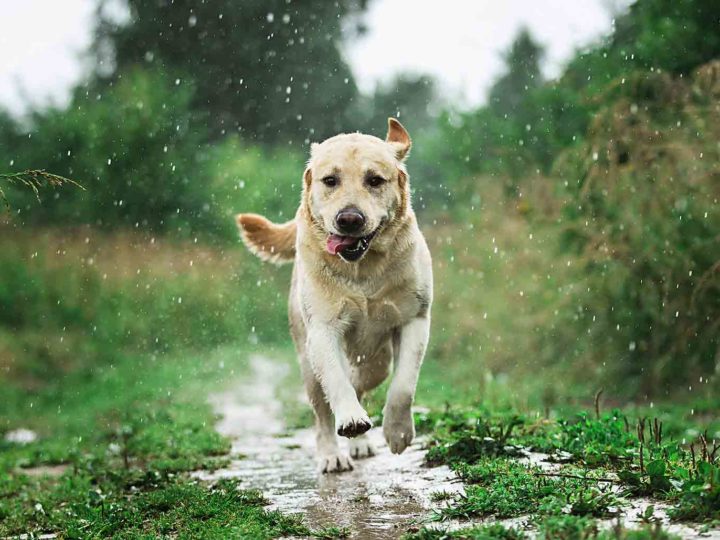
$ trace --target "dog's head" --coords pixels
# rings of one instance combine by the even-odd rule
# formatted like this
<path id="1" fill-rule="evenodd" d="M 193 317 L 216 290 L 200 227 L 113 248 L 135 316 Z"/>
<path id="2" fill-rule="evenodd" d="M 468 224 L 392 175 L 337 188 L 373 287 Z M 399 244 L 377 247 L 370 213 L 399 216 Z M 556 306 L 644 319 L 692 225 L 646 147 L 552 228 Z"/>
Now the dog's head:
<path id="1" fill-rule="evenodd" d="M 357 133 L 337 135 L 321 143 L 312 145 L 310 159 L 304 177 L 305 200 L 313 219 L 325 236 L 325 248 L 330 254 L 339 256 L 346 261 L 353 262 L 360 260 L 370 247 L 371 243 L 393 223 L 407 212 L 409 201 L 407 173 L 403 162 L 409 151 L 412 142 L 405 128 L 395 118 L 390 118 L 388 133 L 385 141 L 376 137 Z"/>

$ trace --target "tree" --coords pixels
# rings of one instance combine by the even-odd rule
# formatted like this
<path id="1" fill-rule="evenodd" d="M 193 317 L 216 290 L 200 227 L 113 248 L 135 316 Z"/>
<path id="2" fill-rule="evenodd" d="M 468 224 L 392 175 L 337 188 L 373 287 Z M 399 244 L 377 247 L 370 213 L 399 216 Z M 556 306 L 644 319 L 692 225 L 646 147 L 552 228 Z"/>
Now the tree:
<path id="1" fill-rule="evenodd" d="M 145 230 L 163 231 L 202 219 L 211 196 L 206 186 L 209 179 L 197 162 L 206 133 L 191 126 L 192 117 L 188 105 L 193 98 L 190 85 L 179 88 L 156 74 L 137 69 L 126 72 L 120 81 L 101 94 L 88 93 L 81 87 L 76 90 L 70 107 L 33 112 L 29 130 L 3 158 L 16 170 L 40 168 L 74 179 L 88 190 L 43 190 L 40 195 L 43 205 L 37 205 L 34 192 L 11 187 L 13 206 L 24 223 L 91 223 L 103 227 L 140 226 Z"/>
<path id="2" fill-rule="evenodd" d="M 668 71 L 674 74 L 687 76 L 700 66 L 720 56 L 720 18 L 717 0 L 638 0 L 624 13 L 615 18 L 615 31 L 606 41 L 575 57 L 570 63 L 562 78 L 563 84 L 571 86 L 588 96 L 602 94 L 607 86 L 614 81 L 620 81 L 636 70 L 651 71 Z"/>
<path id="3" fill-rule="evenodd" d="M 111 82 L 121 78 L 124 70 L 133 65 L 150 65 L 181 85 L 188 79 L 193 80 L 196 90 L 193 108 L 206 113 L 212 137 L 216 138 L 231 132 L 238 132 L 245 137 L 273 143 L 303 142 L 306 138 L 316 140 L 347 128 L 347 111 L 358 94 L 353 76 L 338 47 L 344 22 L 363 11 L 368 0 L 338 0 L 333 2 L 270 0 L 208 0 L 201 2 L 190 0 L 126 0 L 130 15 L 128 22 L 120 24 L 103 14 L 106 0 L 101 0 L 95 47 L 101 57 L 98 66 L 111 66 L 110 73 L 96 72 L 98 79 Z M 354 30 L 362 32 L 358 23 Z"/>
<path id="4" fill-rule="evenodd" d="M 435 79 L 428 75 L 420 74 L 407 74 L 403 73 L 386 82 L 380 83 L 376 86 L 373 94 L 369 96 L 361 96 L 356 102 L 356 106 L 352 116 L 357 118 L 358 125 L 353 129 L 367 133 L 375 133 L 379 136 L 384 136 L 387 123 L 387 118 L 391 116 L 400 118 L 413 137 L 423 131 L 432 128 L 436 122 L 436 118 L 433 108 L 438 106 L 440 99 L 438 95 Z"/>
<path id="5" fill-rule="evenodd" d="M 540 63 L 544 54 L 544 50 L 532 37 L 527 29 L 523 28 L 515 39 L 505 57 L 506 73 L 495 82 L 489 92 L 489 108 L 499 115 L 510 115 L 515 113 L 526 95 L 532 90 L 541 86 L 544 83 L 540 69 Z"/>

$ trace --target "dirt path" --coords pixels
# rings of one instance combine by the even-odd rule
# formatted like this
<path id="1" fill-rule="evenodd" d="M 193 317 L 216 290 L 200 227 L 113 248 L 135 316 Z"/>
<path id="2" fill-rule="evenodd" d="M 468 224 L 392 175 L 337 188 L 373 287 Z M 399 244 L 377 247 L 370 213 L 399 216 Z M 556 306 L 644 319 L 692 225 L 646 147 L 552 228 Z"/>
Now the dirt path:
<path id="1" fill-rule="evenodd" d="M 317 473 L 314 452 L 314 437 L 310 428 L 287 432 L 283 424 L 281 406 L 274 387 L 285 377 L 285 366 L 260 356 L 251 357 L 252 374 L 237 388 L 211 397 L 211 402 L 222 418 L 217 427 L 218 431 L 233 439 L 232 456 L 239 456 L 227 468 L 209 473 L 201 472 L 196 475 L 202 479 L 241 478 L 243 487 L 261 489 L 272 504 L 271 508 L 287 513 L 303 513 L 308 525 L 314 528 L 333 526 L 349 527 L 353 538 L 366 539 L 386 539 L 399 537 L 412 523 L 430 515 L 433 505 L 429 498 L 431 493 L 439 491 L 457 492 L 463 488 L 456 482 L 451 482 L 454 476 L 447 467 L 421 468 L 424 453 L 418 440 L 399 457 L 390 453 L 378 428 L 371 430 L 370 435 L 378 450 L 377 456 L 363 460 L 355 460 L 355 471 L 339 474 L 321 475 Z"/>

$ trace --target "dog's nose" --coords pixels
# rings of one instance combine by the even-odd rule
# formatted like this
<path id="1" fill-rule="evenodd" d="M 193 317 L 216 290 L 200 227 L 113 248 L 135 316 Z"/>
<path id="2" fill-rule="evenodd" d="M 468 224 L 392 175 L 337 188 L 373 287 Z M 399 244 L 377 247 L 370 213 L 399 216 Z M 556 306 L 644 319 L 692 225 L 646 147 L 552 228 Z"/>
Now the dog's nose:
<path id="1" fill-rule="evenodd" d="M 342 210 L 338 213 L 335 219 L 337 227 L 340 233 L 353 234 L 359 232 L 363 227 L 365 223 L 365 217 L 358 209 L 350 207 Z"/>

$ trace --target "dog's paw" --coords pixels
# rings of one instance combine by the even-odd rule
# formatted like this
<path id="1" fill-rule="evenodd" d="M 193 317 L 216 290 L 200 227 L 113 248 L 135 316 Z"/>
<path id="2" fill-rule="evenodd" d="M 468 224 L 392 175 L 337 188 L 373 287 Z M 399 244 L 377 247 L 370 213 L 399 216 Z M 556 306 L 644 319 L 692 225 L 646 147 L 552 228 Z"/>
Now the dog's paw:
<path id="1" fill-rule="evenodd" d="M 387 405 L 384 411 L 383 428 L 383 433 L 388 446 L 393 454 L 400 454 L 410 445 L 415 436 L 415 432 L 414 423 L 410 406 L 399 406 Z"/>
<path id="2" fill-rule="evenodd" d="M 361 407 L 355 414 L 353 414 L 336 416 L 336 424 L 337 434 L 344 437 L 351 438 L 356 437 L 366 432 L 372 427 L 372 423 L 366 412 Z"/>
<path id="3" fill-rule="evenodd" d="M 375 455 L 376 451 L 369 438 L 367 435 L 362 435 L 356 438 L 350 440 L 349 446 L 351 458 L 360 459 L 371 457 Z"/>
<path id="4" fill-rule="evenodd" d="M 349 471 L 353 470 L 353 464 L 350 457 L 338 451 L 334 453 L 325 454 L 320 457 L 319 466 L 320 473 L 336 473 Z"/>

